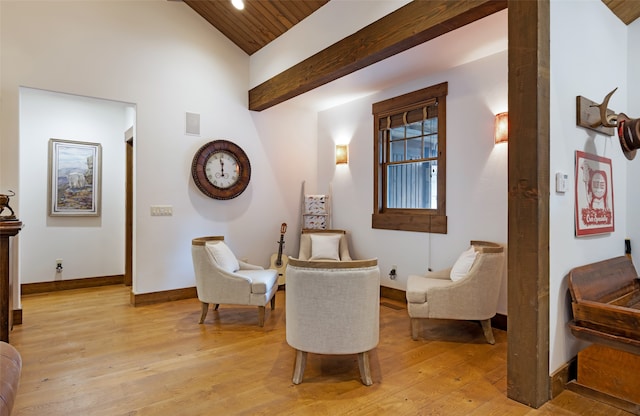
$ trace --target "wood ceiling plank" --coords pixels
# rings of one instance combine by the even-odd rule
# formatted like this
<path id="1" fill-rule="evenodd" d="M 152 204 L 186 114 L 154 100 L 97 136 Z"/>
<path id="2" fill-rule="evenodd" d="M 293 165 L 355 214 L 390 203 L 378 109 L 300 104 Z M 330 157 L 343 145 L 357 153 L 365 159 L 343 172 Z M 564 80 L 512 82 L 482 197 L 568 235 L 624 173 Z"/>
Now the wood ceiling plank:
<path id="1" fill-rule="evenodd" d="M 283 33 L 292 27 L 296 23 L 284 18 L 277 8 L 275 8 L 274 4 L 271 2 L 262 1 L 264 2 L 256 2 L 255 7 L 259 10 L 265 21 L 268 21 L 270 26 L 274 27 L 274 32 L 278 34 L 276 37 Z"/>
<path id="2" fill-rule="evenodd" d="M 640 17 L 640 1 L 635 0 L 631 1 L 627 0 L 602 0 L 611 10 L 615 15 L 627 25 L 628 25 Z"/>
<path id="3" fill-rule="evenodd" d="M 252 38 L 255 39 L 257 44 L 265 45 L 267 44 L 282 34 L 286 30 L 281 27 L 278 22 L 272 22 L 270 15 L 265 13 L 260 1 L 250 2 L 246 1 L 245 8 L 242 12 L 243 20 L 234 23 L 244 25 L 246 31 L 252 34 Z"/>
<path id="4" fill-rule="evenodd" d="M 256 42 L 251 31 L 247 31 L 244 17 L 241 17 L 241 12 L 237 10 L 225 2 L 215 1 L 184 0 L 185 3 L 244 51 L 249 54 L 263 46 Z"/>
<path id="5" fill-rule="evenodd" d="M 235 44 L 248 54 L 251 55 L 282 34 L 306 17 L 330 0 L 287 1 L 277 0 L 245 0 L 245 8 L 241 11 L 234 8 L 230 1 L 212 0 L 184 0 L 185 3 L 226 36 Z"/>
<path id="6" fill-rule="evenodd" d="M 261 111 L 382 60 L 501 10 L 507 7 L 507 0 L 475 0 L 463 1 L 441 0 L 415 0 L 386 16 L 255 87 L 249 91 L 249 110 Z"/>
<path id="7" fill-rule="evenodd" d="M 266 3 L 265 8 L 269 9 L 270 13 L 275 16 L 284 25 L 290 28 L 298 22 L 298 18 L 290 9 L 287 4 L 283 4 L 282 2 L 278 1 L 272 1 Z"/>

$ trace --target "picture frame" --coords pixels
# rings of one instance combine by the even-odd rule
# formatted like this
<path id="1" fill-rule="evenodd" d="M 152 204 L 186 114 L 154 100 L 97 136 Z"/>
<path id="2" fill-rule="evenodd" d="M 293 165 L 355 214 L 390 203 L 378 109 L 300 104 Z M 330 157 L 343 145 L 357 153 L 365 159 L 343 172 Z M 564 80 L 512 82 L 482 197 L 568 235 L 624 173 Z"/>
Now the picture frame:
<path id="1" fill-rule="evenodd" d="M 614 195 L 611 159 L 576 150 L 575 167 L 575 232 L 578 237 L 614 232 L 615 228 L 614 213 Z"/>
<path id="2" fill-rule="evenodd" d="M 102 148 L 100 143 L 55 139 L 51 138 L 49 142 L 48 196 L 49 216 L 100 216 L 101 204 L 101 192 Z"/>

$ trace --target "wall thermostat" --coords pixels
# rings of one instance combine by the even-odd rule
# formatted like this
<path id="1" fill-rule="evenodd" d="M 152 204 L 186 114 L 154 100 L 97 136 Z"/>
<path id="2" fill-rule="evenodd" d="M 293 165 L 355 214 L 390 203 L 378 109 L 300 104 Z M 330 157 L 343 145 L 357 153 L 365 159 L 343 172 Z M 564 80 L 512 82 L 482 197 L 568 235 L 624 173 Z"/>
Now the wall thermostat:
<path id="1" fill-rule="evenodd" d="M 565 193 L 568 189 L 568 175 L 564 173 L 560 172 L 557 172 L 555 177 L 556 181 L 556 192 L 561 193 Z"/>

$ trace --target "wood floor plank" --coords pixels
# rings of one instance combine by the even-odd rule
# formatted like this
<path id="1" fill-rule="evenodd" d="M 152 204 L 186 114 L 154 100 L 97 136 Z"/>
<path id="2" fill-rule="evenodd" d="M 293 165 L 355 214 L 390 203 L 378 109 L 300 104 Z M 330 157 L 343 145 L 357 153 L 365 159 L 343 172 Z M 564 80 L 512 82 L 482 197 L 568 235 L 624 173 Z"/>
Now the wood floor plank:
<path id="1" fill-rule="evenodd" d="M 285 291 L 278 292 L 275 311 L 267 310 L 264 328 L 258 327 L 258 308 L 221 305 L 218 311 L 210 310 L 204 325 L 199 325 L 200 305 L 196 298 L 132 308 L 129 303 L 129 288 L 122 286 L 106 286 L 23 296 L 23 324 L 14 328 L 10 338 L 23 357 L 23 369 L 13 416 L 89 415 L 93 416 L 146 415 L 206 415 L 220 413 L 227 415 L 407 415 L 493 415 L 577 415 L 586 414 L 623 416 L 627 413 L 567 391 L 539 409 L 533 409 L 506 398 L 506 332 L 495 329 L 496 346 L 486 343 L 480 325 L 470 322 L 446 321 L 426 321 L 421 325 L 420 340 L 411 340 L 407 308 L 380 306 L 380 344 L 370 355 L 373 385 L 368 387 L 361 384 L 356 355 L 332 356 L 309 354 L 303 382 L 296 386 L 292 382 L 295 351 L 286 343 L 285 322 Z"/>

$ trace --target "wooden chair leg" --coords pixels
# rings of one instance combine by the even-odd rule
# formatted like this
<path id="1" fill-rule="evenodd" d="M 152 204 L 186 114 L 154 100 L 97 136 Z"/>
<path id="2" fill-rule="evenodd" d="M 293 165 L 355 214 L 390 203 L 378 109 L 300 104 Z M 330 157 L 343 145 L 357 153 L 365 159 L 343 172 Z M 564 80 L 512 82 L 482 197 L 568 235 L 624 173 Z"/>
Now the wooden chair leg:
<path id="1" fill-rule="evenodd" d="M 298 350 L 296 350 L 296 356 L 293 376 L 292 380 L 294 384 L 299 385 L 302 381 L 306 365 L 307 352 Z"/>
<path id="2" fill-rule="evenodd" d="M 201 315 L 200 319 L 199 324 L 203 324 L 207 314 L 209 304 L 204 302 L 201 302 Z"/>
<path id="3" fill-rule="evenodd" d="M 273 298 L 272 296 L 270 303 L 271 301 L 271 310 L 274 310 L 275 308 L 276 296 L 274 293 Z"/>
<path id="4" fill-rule="evenodd" d="M 413 340 L 418 340 L 418 336 L 420 327 L 420 320 L 417 318 L 411 318 L 411 335 Z"/>
<path id="5" fill-rule="evenodd" d="M 491 324 L 491 319 L 486 319 L 488 320 L 482 320 L 481 323 L 485 337 L 489 344 L 494 345 L 495 343 L 495 339 L 493 335 Z"/>
<path id="6" fill-rule="evenodd" d="M 364 385 L 369 386 L 373 384 L 370 369 L 369 352 L 364 352 L 358 353 L 358 363 L 360 372 L 361 380 Z"/>
<path id="7" fill-rule="evenodd" d="M 215 311 L 217 311 L 219 307 L 220 304 L 216 304 L 218 303 L 214 304 L 213 309 Z"/>
<path id="8" fill-rule="evenodd" d="M 259 326 L 262 327 L 264 326 L 265 318 L 265 309 L 267 309 L 263 306 L 259 306 L 258 308 L 259 310 Z"/>

